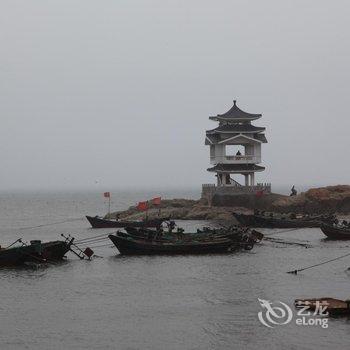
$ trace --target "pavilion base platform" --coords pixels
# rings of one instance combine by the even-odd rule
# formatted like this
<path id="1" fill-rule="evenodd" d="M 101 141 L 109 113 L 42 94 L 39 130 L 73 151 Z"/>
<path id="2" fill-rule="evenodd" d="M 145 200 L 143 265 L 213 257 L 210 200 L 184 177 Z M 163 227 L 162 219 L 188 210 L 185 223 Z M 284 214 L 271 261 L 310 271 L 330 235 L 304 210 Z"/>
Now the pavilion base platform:
<path id="1" fill-rule="evenodd" d="M 202 187 L 202 192 L 201 199 L 207 201 L 208 205 L 222 207 L 242 207 L 252 209 L 266 210 L 272 208 L 272 203 L 279 199 L 289 197 L 284 195 L 273 193 L 271 193 L 271 184 L 261 184 L 254 186 L 219 186 L 208 184 L 204 184 Z"/>

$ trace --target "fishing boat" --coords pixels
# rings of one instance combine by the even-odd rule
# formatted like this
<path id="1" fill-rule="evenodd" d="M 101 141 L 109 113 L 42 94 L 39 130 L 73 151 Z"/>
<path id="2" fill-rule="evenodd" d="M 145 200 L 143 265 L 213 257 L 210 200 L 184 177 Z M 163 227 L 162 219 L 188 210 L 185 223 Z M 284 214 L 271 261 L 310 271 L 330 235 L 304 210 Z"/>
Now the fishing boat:
<path id="1" fill-rule="evenodd" d="M 300 215 L 296 214 L 284 215 L 272 213 L 257 212 L 253 214 L 243 214 L 234 212 L 233 215 L 241 225 L 251 227 L 274 228 L 306 228 L 321 227 L 325 223 L 330 223 L 334 221 L 334 216 L 310 215 Z"/>
<path id="2" fill-rule="evenodd" d="M 174 232 L 165 232 L 158 230 L 128 229 L 128 233 L 119 231 L 115 234 L 111 234 L 108 236 L 121 254 L 126 255 L 134 255 L 193 254 L 226 253 L 241 248 L 248 250 L 252 249 L 255 243 L 263 237 L 254 234 L 250 231 L 226 229 L 217 230 L 215 233 L 211 232 L 205 234 L 201 233 L 185 233 L 181 230 Z"/>
<path id="3" fill-rule="evenodd" d="M 62 241 L 52 241 L 43 243 L 39 240 L 32 240 L 27 246 L 23 241 L 19 239 L 12 245 L 7 248 L 0 248 L 0 266 L 15 266 L 24 265 L 27 263 L 50 263 L 62 260 L 65 255 L 70 249 L 74 239 Z"/>
<path id="4" fill-rule="evenodd" d="M 307 307 L 307 310 L 312 311 L 317 311 L 324 310 L 325 315 L 333 316 L 350 315 L 350 300 L 343 300 L 326 297 L 324 298 L 300 299 L 295 300 L 294 304 L 296 308 L 302 308 Z M 322 309 L 319 307 L 322 306 Z"/>
<path id="5" fill-rule="evenodd" d="M 323 224 L 321 227 L 322 232 L 326 235 L 328 239 L 337 240 L 350 240 L 350 227 L 349 225 L 345 226 L 331 225 Z"/>
<path id="6" fill-rule="evenodd" d="M 104 218 L 97 216 L 94 217 L 90 216 L 86 216 L 86 218 L 89 222 L 91 224 L 92 228 L 113 228 L 136 227 L 159 227 L 162 223 L 164 221 L 168 219 L 166 218 L 162 218 L 148 219 L 137 221 L 115 220 L 104 219 Z"/>
<path id="7" fill-rule="evenodd" d="M 234 225 L 228 228 L 216 228 L 204 227 L 201 229 L 197 229 L 196 233 L 184 233 L 181 229 L 175 233 L 171 232 L 170 237 L 175 234 L 176 235 L 182 235 L 182 237 L 193 238 L 200 238 L 207 237 L 216 238 L 220 236 L 228 236 L 232 237 L 234 235 L 239 236 L 241 240 L 244 236 L 245 237 L 251 240 L 255 243 L 259 242 L 263 239 L 264 235 L 256 230 L 234 226 Z M 156 236 L 160 233 L 161 237 L 166 237 L 170 234 L 161 229 L 154 230 L 149 228 L 144 228 L 126 227 L 125 230 L 128 234 L 133 236 L 142 237 Z"/>

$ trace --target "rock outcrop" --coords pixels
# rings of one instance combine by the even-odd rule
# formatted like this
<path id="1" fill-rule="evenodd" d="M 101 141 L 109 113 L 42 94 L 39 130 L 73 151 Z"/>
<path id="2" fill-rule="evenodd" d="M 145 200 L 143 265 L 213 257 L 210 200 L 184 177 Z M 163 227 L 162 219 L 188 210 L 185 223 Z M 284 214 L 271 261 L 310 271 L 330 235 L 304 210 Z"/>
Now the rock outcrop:
<path id="1" fill-rule="evenodd" d="M 216 220 L 234 222 L 232 211 L 239 212 L 248 213 L 255 209 L 276 212 L 286 213 L 290 212 L 316 214 L 331 213 L 350 214 L 350 186 L 344 185 L 339 185 L 320 188 L 315 188 L 308 191 L 292 197 L 275 194 L 264 195 L 260 197 L 253 195 L 242 195 L 238 197 L 223 198 L 219 199 L 210 206 L 203 200 L 192 200 L 182 199 L 162 200 L 161 205 L 157 206 L 151 204 L 148 213 L 149 218 L 153 218 L 158 216 L 167 217 L 174 219 L 195 220 Z M 108 216 L 113 219 L 117 216 L 122 219 L 131 220 L 137 220 L 145 217 L 145 213 L 138 211 L 136 207 L 130 207 L 128 210 L 112 213 Z"/>
<path id="2" fill-rule="evenodd" d="M 215 194 L 212 199 L 211 206 L 228 207 L 242 207 L 253 210 L 256 209 L 263 210 L 267 210 L 267 208 L 271 208 L 272 204 L 276 201 L 282 199 L 289 198 L 288 196 L 272 193 L 264 194 L 260 196 L 254 193 L 248 194 L 235 194 L 231 195 L 223 194 Z"/>
<path id="3" fill-rule="evenodd" d="M 319 188 L 314 188 L 307 191 L 296 196 L 282 198 L 274 202 L 271 208 L 272 210 L 282 212 L 318 213 L 335 213 L 350 214 L 350 186 L 346 185 L 340 185 L 336 186 L 331 186 Z"/>
<path id="4" fill-rule="evenodd" d="M 247 208 L 241 207 L 236 208 L 230 207 L 216 207 L 214 206 L 210 207 L 199 200 L 174 199 L 172 200 L 162 200 L 161 205 L 159 206 L 150 205 L 148 212 L 148 218 L 154 218 L 159 216 L 164 217 L 168 217 L 172 219 L 195 220 L 217 220 L 234 222 L 235 220 L 232 215 L 233 210 L 236 210 L 240 212 L 247 212 Z M 138 220 L 145 217 L 145 213 L 138 211 L 136 207 L 133 206 L 126 210 L 112 213 L 107 217 L 112 218 L 119 217 L 120 219 L 133 220 Z"/>

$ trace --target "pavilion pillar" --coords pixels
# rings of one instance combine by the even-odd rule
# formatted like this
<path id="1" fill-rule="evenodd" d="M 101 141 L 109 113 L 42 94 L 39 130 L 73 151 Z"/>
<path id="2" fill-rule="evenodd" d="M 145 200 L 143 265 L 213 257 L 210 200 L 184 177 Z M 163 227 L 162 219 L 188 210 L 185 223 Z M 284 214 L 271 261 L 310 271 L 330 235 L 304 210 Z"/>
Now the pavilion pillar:
<path id="1" fill-rule="evenodd" d="M 249 175 L 248 174 L 244 174 L 245 180 L 245 186 L 249 186 Z"/>
<path id="2" fill-rule="evenodd" d="M 222 185 L 222 175 L 218 173 L 217 176 L 217 185 L 220 186 Z"/>
<path id="3" fill-rule="evenodd" d="M 250 176 L 251 177 L 250 180 L 250 186 L 254 186 L 255 184 L 255 173 L 251 173 Z"/>

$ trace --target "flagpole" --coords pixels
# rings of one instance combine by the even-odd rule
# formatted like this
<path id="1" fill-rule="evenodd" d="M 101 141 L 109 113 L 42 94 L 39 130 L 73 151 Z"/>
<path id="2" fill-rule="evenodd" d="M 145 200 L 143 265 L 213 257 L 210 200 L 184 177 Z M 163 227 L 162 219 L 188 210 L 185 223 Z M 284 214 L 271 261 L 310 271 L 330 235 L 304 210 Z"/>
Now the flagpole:
<path id="1" fill-rule="evenodd" d="M 111 200 L 111 196 L 109 195 L 108 211 L 108 215 L 110 219 L 110 208 Z"/>

